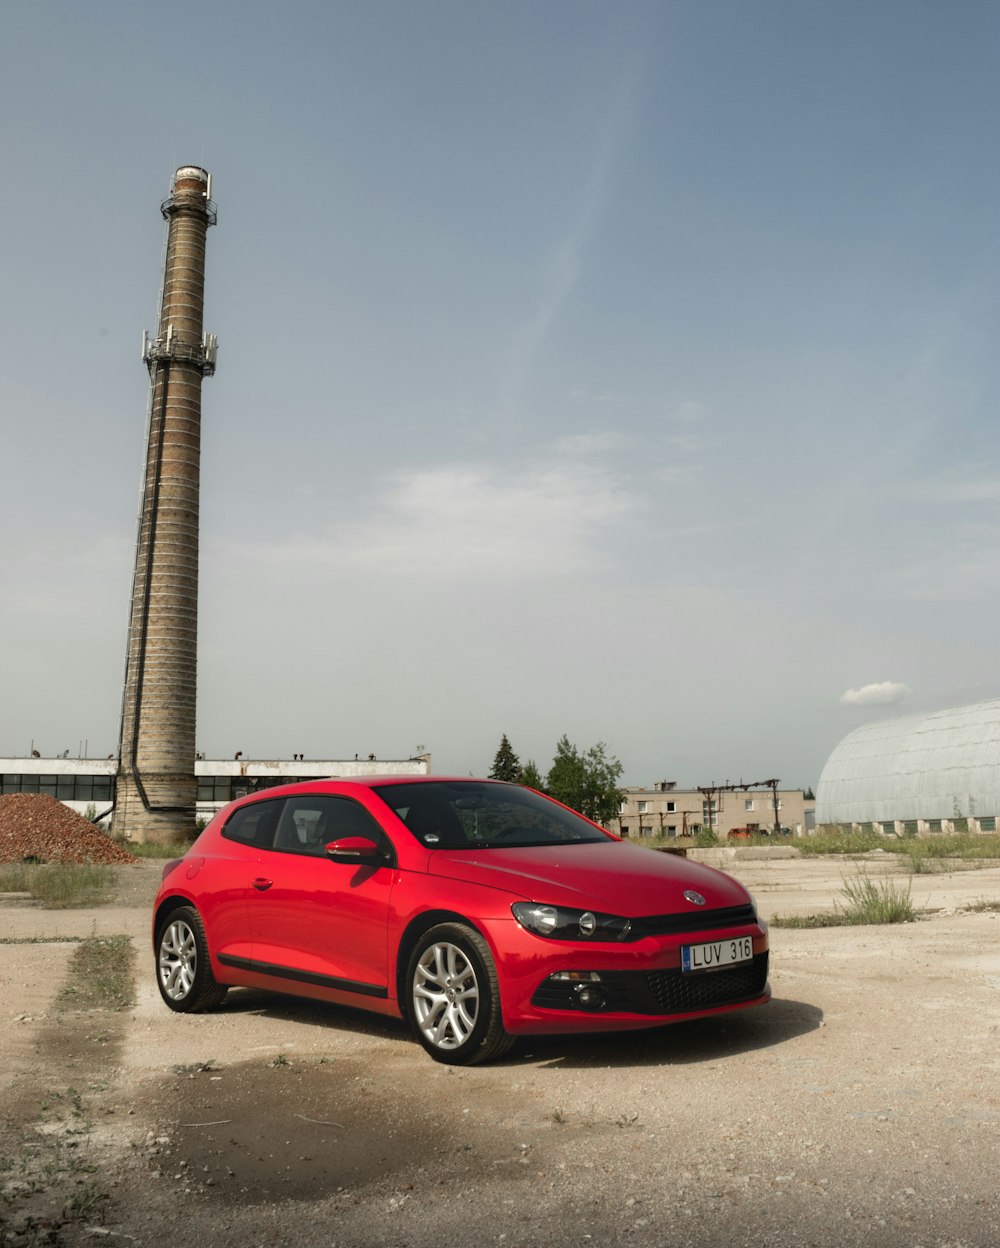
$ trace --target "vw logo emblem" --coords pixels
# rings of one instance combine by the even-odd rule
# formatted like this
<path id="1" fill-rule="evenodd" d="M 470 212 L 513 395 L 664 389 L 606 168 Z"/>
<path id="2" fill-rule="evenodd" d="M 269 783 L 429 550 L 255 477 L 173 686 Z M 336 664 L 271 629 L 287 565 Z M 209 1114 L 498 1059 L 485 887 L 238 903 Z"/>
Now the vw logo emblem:
<path id="1" fill-rule="evenodd" d="M 700 906 L 705 904 L 705 898 L 699 893 L 693 890 L 684 890 L 683 897 L 692 904 Z"/>

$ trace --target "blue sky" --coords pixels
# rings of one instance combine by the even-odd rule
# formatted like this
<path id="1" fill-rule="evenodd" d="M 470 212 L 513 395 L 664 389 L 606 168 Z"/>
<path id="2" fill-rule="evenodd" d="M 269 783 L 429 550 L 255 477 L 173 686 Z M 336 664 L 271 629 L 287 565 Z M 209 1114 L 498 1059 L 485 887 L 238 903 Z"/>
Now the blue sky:
<path id="1" fill-rule="evenodd" d="M 213 756 L 399 757 L 425 746 L 441 772 L 486 772 L 502 732 L 544 771 L 563 732 L 582 747 L 605 740 L 633 784 L 767 778 L 812 785 L 840 737 L 869 718 L 997 697 L 1000 190 L 994 144 L 1000 121 L 1000 7 L 977 2 L 434 3 L 120 4 L 8 4 L 0 56 L 4 193 L 0 347 L 0 519 L 5 537 L 0 753 L 115 750 L 147 395 L 140 334 L 154 327 L 164 230 L 158 207 L 176 165 L 198 162 L 211 170 L 220 223 L 209 235 L 206 327 L 219 335 L 219 373 L 204 385 L 198 747 Z"/>

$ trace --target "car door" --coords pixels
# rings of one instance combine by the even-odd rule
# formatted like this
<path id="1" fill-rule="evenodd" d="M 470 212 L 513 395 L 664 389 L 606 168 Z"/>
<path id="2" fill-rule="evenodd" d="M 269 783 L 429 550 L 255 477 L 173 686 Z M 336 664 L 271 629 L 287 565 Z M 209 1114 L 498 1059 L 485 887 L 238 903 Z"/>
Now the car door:
<path id="1" fill-rule="evenodd" d="M 250 927 L 249 900 L 253 893 L 252 884 L 260 873 L 261 854 L 272 845 L 283 803 L 281 799 L 249 802 L 237 807 L 228 817 L 215 844 L 217 851 L 189 860 L 188 873 L 193 896 L 204 920 L 210 948 L 221 961 L 229 965 L 245 962 L 252 954 L 252 932 Z"/>
<path id="2" fill-rule="evenodd" d="M 387 936 L 389 901 L 395 877 L 393 846 L 370 813 L 349 797 L 309 794 L 286 798 L 272 848 L 261 855 L 250 901 L 254 969 L 280 978 L 378 997 L 388 995 Z M 379 865 L 336 864 L 325 854 L 328 842 L 351 836 L 367 836 L 382 847 L 386 860 Z"/>

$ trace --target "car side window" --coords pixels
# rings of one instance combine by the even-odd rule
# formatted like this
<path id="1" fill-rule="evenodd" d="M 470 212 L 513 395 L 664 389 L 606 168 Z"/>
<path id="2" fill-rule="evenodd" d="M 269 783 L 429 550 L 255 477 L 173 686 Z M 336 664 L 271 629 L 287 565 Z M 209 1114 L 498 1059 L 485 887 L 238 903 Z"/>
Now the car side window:
<path id="1" fill-rule="evenodd" d="M 280 799 L 250 803 L 238 808 L 226 823 L 222 831 L 222 837 L 260 849 L 267 849 L 271 848 L 283 803 Z"/>
<path id="2" fill-rule="evenodd" d="M 327 845 L 332 841 L 347 837 L 364 836 L 376 842 L 387 854 L 391 854 L 391 845 L 373 816 L 359 804 L 351 799 L 324 795 L 302 795 L 286 799 L 274 843 L 275 850 L 319 856 L 324 856 Z"/>

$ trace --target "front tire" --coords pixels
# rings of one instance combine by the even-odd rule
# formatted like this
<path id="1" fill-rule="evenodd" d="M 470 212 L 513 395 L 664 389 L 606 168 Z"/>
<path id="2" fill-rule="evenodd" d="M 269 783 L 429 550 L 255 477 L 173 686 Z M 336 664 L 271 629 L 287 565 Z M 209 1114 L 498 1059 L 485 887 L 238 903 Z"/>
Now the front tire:
<path id="1" fill-rule="evenodd" d="M 160 928 L 156 944 L 156 961 L 157 983 L 161 996 L 168 1007 L 177 1012 L 198 1012 L 210 1009 L 220 1004 L 226 995 L 227 987 L 216 982 L 212 973 L 206 937 L 201 917 L 193 907 L 183 906 L 171 912 Z"/>
<path id="2" fill-rule="evenodd" d="M 497 973 L 488 945 L 478 932 L 463 924 L 441 924 L 425 933 L 412 952 L 407 968 L 405 1000 L 407 1015 L 417 1038 L 432 1058 L 443 1063 L 461 1065 L 484 1062 L 499 1057 L 511 1047 L 514 1039 L 503 1028 Z"/>

